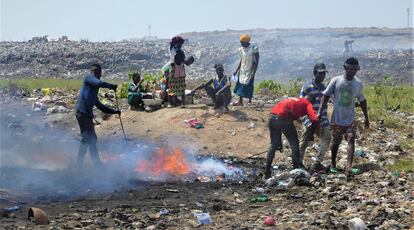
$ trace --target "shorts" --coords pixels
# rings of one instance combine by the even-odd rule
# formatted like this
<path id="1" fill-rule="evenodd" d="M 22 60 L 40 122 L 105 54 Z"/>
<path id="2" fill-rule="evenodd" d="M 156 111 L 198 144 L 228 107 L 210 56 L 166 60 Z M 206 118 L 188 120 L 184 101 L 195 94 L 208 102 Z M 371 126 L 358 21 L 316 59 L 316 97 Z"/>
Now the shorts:
<path id="1" fill-rule="evenodd" d="M 336 143 L 340 142 L 342 140 L 343 136 L 346 141 L 347 139 L 347 134 L 353 134 L 354 138 L 356 135 L 356 123 L 354 122 L 349 126 L 342 126 L 334 124 L 331 124 L 332 136 L 333 142 Z"/>

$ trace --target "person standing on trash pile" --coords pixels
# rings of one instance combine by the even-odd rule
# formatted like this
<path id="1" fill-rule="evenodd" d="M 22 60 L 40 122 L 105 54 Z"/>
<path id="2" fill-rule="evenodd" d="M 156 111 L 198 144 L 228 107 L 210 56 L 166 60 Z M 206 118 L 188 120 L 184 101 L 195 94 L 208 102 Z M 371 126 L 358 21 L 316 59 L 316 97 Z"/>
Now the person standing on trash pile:
<path id="1" fill-rule="evenodd" d="M 228 112 L 229 110 L 228 106 L 231 100 L 231 89 L 230 91 L 231 83 L 231 79 L 224 74 L 224 68 L 222 64 L 215 64 L 214 67 L 216 71 L 217 76 L 210 79 L 205 83 L 195 88 L 191 93 L 193 94 L 196 90 L 204 88 L 209 96 L 212 100 L 214 104 L 214 109 L 216 110 L 222 107 L 224 112 Z"/>
<path id="2" fill-rule="evenodd" d="M 300 160 L 299 142 L 297 132 L 293 122 L 303 116 L 307 115 L 316 129 L 318 125 L 318 118 L 316 113 L 313 108 L 312 102 L 304 98 L 288 98 L 279 102 L 272 108 L 268 123 L 269 127 L 271 144 L 270 144 L 267 156 L 266 168 L 264 174 L 264 178 L 267 179 L 271 177 L 271 169 L 276 150 L 282 150 L 282 141 L 281 137 L 282 133 L 285 135 L 289 143 L 292 153 L 293 168 L 305 168 Z"/>
<path id="3" fill-rule="evenodd" d="M 330 82 L 323 94 L 321 101 L 321 105 L 318 112 L 318 117 L 322 117 L 324 109 L 327 107 L 327 103 L 331 95 L 334 95 L 333 106 L 333 111 L 331 119 L 332 134 L 331 157 L 331 165 L 330 170 L 333 174 L 337 172 L 336 164 L 336 160 L 338 149 L 343 137 L 343 135 L 348 142 L 347 151 L 347 165 L 344 173 L 349 177 L 358 173 L 359 169 L 353 169 L 352 164 L 355 147 L 356 128 L 355 127 L 355 103 L 357 98 L 360 103 L 361 108 L 365 118 L 365 128 L 369 128 L 369 121 L 367 109 L 367 102 L 363 93 L 363 85 L 359 78 L 354 77 L 360 68 L 359 62 L 356 58 L 352 57 L 346 60 L 344 64 L 345 74 L 333 78 Z"/>
<path id="4" fill-rule="evenodd" d="M 100 64 L 92 64 L 91 73 L 86 76 L 79 94 L 76 105 L 76 117 L 79 124 L 81 136 L 81 142 L 79 148 L 77 162 L 78 168 L 82 168 L 84 159 L 88 148 L 91 155 L 91 158 L 95 166 L 99 167 L 101 164 L 99 157 L 96 143 L 97 141 L 97 136 L 95 132 L 93 121 L 93 107 L 95 106 L 103 112 L 111 114 L 121 114 L 120 110 L 114 110 L 104 105 L 99 101 L 98 96 L 99 88 L 106 88 L 114 90 L 117 90 L 117 85 L 111 84 L 100 80 L 102 74 L 102 70 Z"/>
<path id="5" fill-rule="evenodd" d="M 302 119 L 303 123 L 303 129 L 301 141 L 300 146 L 300 160 L 303 164 L 304 155 L 309 142 L 314 140 L 314 134 L 317 134 L 320 138 L 320 145 L 316 159 L 316 160 L 312 167 L 314 170 L 319 171 L 325 169 L 322 163 L 326 152 L 329 146 L 331 138 L 331 132 L 327 115 L 326 109 L 324 109 L 321 115 L 319 129 L 317 130 L 313 127 L 312 122 L 308 116 L 304 116 Z M 314 77 L 312 81 L 303 85 L 300 94 L 300 98 L 309 98 L 313 103 L 313 108 L 316 113 L 319 111 L 320 104 L 322 96 L 322 92 L 325 90 L 325 86 L 323 82 L 325 78 L 327 71 L 325 64 L 319 63 L 314 66 L 313 73 Z"/>
<path id="6" fill-rule="evenodd" d="M 183 95 L 185 96 L 185 77 L 175 77 L 177 76 L 175 70 L 176 70 L 175 65 L 175 63 L 172 63 L 168 62 L 167 64 L 162 67 L 162 70 L 163 76 L 161 80 L 161 98 L 164 100 L 168 101 L 168 107 L 171 107 L 176 106 L 180 103 L 178 100 L 177 95 L 181 95 L 181 99 L 183 99 Z M 194 58 L 191 56 L 185 60 L 184 64 L 186 65 L 190 65 L 194 62 Z M 182 105 L 182 100 L 181 103 Z M 184 98 L 185 101 L 185 97 Z"/>
<path id="7" fill-rule="evenodd" d="M 132 77 L 133 81 L 128 85 L 128 103 L 130 106 L 130 110 L 144 109 L 144 105 L 142 99 L 150 99 L 153 97 L 150 95 L 145 95 L 145 94 L 148 90 L 148 82 L 144 88 L 143 83 L 144 79 L 142 78 L 141 77 L 139 73 L 133 73 Z"/>
<path id="8" fill-rule="evenodd" d="M 169 107 L 178 105 L 178 97 L 181 97 L 181 105 L 184 106 L 185 104 L 185 92 L 186 84 L 185 80 L 186 76 L 185 69 L 185 65 L 190 65 L 194 62 L 194 58 L 192 56 L 187 59 L 185 58 L 185 54 L 182 48 L 183 42 L 184 44 L 184 40 L 181 36 L 177 36 L 172 38 L 170 42 L 170 61 L 166 65 L 165 69 L 169 69 L 169 76 L 167 81 L 168 89 L 167 88 L 168 93 Z"/>
<path id="9" fill-rule="evenodd" d="M 235 106 L 243 106 L 243 98 L 249 98 L 249 104 L 251 104 L 254 88 L 254 80 L 257 69 L 259 62 L 259 52 L 258 47 L 250 43 L 251 37 L 246 34 L 242 34 L 240 38 L 241 47 L 239 49 L 240 57 L 240 61 L 236 71 L 232 74 L 239 77 L 238 78 L 233 92 L 239 96 L 239 101 L 232 104 Z"/>

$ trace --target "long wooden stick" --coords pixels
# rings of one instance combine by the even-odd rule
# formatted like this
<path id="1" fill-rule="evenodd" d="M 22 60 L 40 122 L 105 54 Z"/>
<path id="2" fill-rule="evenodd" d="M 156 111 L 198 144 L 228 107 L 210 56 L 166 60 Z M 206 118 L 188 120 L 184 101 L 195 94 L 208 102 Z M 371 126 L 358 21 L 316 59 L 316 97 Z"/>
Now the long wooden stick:
<path id="1" fill-rule="evenodd" d="M 121 118 L 121 114 L 119 114 L 119 118 L 121 126 L 123 133 L 124 138 L 127 143 L 126 133 L 125 135 L 125 133 L 123 123 Z M 118 100 L 116 92 L 116 90 L 113 92 L 115 92 L 115 96 L 116 102 L 117 110 L 120 111 L 119 106 Z"/>

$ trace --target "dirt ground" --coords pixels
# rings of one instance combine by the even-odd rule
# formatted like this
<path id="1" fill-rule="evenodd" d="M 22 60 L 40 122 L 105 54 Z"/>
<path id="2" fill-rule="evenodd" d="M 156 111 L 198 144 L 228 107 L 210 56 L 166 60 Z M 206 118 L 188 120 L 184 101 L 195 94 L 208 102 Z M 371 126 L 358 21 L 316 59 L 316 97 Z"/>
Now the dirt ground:
<path id="1" fill-rule="evenodd" d="M 173 137 L 183 140 L 185 144 L 195 145 L 200 149 L 200 153 L 205 154 L 212 153 L 228 157 L 234 156 L 243 158 L 263 152 L 267 150 L 269 143 L 269 136 L 267 127 L 268 111 L 261 109 L 257 111 L 253 109 L 239 108 L 228 113 L 217 113 L 209 107 L 200 105 L 191 105 L 186 108 L 167 108 L 158 110 L 151 113 L 136 111 L 126 111 L 121 115 L 127 138 L 132 139 L 145 137 L 146 138 L 162 142 L 167 141 Z M 113 116 L 96 129 L 98 134 L 103 136 L 112 135 L 123 135 L 118 118 Z M 191 128 L 191 126 L 183 121 L 195 118 L 202 123 L 204 127 L 200 129 Z"/>
<path id="2" fill-rule="evenodd" d="M 381 162 L 414 154 L 405 152 L 387 155 L 385 146 L 384 140 L 389 141 L 389 134 L 378 130 L 374 123 L 372 130 L 357 141 L 357 146 L 363 146 L 369 149 L 368 153 L 383 155 L 383 159 L 375 162 L 367 158 L 354 158 L 355 166 L 361 169 L 361 174 L 348 182 L 341 173 L 335 175 L 322 173 L 313 176 L 322 180 L 319 186 L 296 186 L 292 188 L 279 190 L 267 188 L 261 178 L 264 165 L 265 152 L 269 143 L 267 124 L 267 118 L 270 108 L 234 108 L 229 113 L 216 115 L 208 106 L 195 105 L 185 108 L 166 108 L 149 113 L 137 111 L 125 111 L 122 115 L 123 124 L 129 141 L 142 138 L 158 142 L 161 146 L 165 143 L 196 146 L 200 154 L 219 156 L 236 167 L 242 168 L 246 173 L 246 177 L 234 180 L 204 182 L 198 181 L 176 182 L 147 182 L 131 179 L 128 187 L 121 187 L 114 191 L 96 194 L 92 193 L 73 199 L 61 198 L 59 194 L 22 201 L 22 208 L 6 217 L 0 217 L 0 227 L 4 229 L 45 229 L 26 220 L 28 208 L 33 206 L 41 208 L 49 215 L 50 224 L 45 228 L 58 229 L 223 229 L 348 229 L 348 220 L 358 216 L 370 225 L 370 229 L 407 229 L 412 226 L 414 199 L 413 183 L 414 173 L 410 172 L 396 176 L 385 168 Z M 122 139 L 123 135 L 118 117 L 112 116 L 105 120 L 98 116 L 96 130 L 101 142 L 111 138 Z M 44 121 L 51 123 L 56 127 L 63 127 L 73 135 L 77 135 L 78 129 L 73 113 L 55 114 L 44 117 Z M 276 153 L 274 173 L 290 170 L 291 166 L 289 148 L 282 153 Z M 209 225 L 200 225 L 194 215 L 197 210 L 209 213 L 213 222 Z M 265 202 L 250 202 L 251 198 L 260 195 L 255 188 L 264 188 L 269 200 Z M 184 120 L 196 118 L 203 123 L 204 128 L 199 129 L 191 128 Z M 277 219 L 277 226 L 267 226 L 262 223 L 266 216 L 271 216 Z M 311 147 L 305 163 L 311 164 L 316 152 Z M 0 198 L 0 207 L 8 207 L 16 204 Z M 0 191 L 1 198 L 13 198 L 13 194 L 7 194 L 7 190 Z M 400 133 L 404 137 L 412 133 L 412 127 Z M 344 162 L 344 148 L 340 148 L 340 162 Z"/>

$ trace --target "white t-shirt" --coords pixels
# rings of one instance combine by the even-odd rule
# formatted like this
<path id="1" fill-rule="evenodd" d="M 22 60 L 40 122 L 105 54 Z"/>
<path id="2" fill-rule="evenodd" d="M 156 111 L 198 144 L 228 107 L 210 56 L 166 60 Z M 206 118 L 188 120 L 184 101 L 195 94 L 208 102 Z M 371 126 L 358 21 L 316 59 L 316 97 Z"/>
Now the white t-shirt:
<path id="1" fill-rule="evenodd" d="M 325 95 L 330 96 L 334 93 L 334 102 L 333 111 L 331 119 L 331 122 L 337 125 L 344 126 L 350 126 L 355 118 L 355 99 L 358 98 L 358 101 L 361 102 L 365 100 L 363 93 L 363 87 L 362 83 L 359 79 L 355 77 L 350 81 L 347 80 L 343 74 L 332 79 L 327 87 L 323 93 Z"/>
<path id="2" fill-rule="evenodd" d="M 255 45 L 251 44 L 247 47 L 241 47 L 239 48 L 241 64 L 240 68 L 239 79 L 239 83 L 247 85 L 250 81 L 253 76 L 253 64 L 257 62 L 255 54 L 259 52 L 257 47 Z"/>

